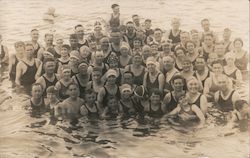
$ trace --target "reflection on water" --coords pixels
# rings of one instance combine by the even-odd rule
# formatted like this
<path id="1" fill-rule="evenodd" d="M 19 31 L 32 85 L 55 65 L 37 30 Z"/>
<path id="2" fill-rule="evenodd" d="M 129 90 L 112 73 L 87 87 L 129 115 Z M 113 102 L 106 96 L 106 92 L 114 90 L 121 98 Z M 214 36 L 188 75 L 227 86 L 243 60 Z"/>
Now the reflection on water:
<path id="1" fill-rule="evenodd" d="M 166 122 L 151 124 L 139 124 L 136 119 L 94 120 L 90 121 L 83 118 L 74 126 L 62 121 L 53 122 L 50 118 L 49 114 L 45 114 L 43 117 L 31 118 L 26 110 L 21 108 L 21 103 L 27 100 L 27 96 L 13 94 L 8 82 L 5 80 L 0 88 L 5 90 L 0 92 L 0 158 L 28 158 L 41 157 L 66 158 L 75 157 L 88 158 L 92 157 L 101 158 L 145 158 L 160 157 L 162 158 L 171 157 L 175 158 L 184 156 L 188 158 L 209 157 L 213 158 L 218 156 L 229 158 L 245 158 L 249 157 L 249 139 L 248 132 L 235 132 L 235 130 L 229 130 L 222 126 L 226 122 L 222 114 L 217 111 L 210 110 L 210 115 L 207 119 L 207 124 L 206 128 L 199 130 L 189 129 L 170 125 Z M 146 18 L 151 18 L 155 27 L 163 27 L 168 30 L 171 18 L 177 16 L 182 19 L 182 28 L 189 30 L 195 28 L 200 29 L 200 20 L 207 17 L 211 19 L 212 25 L 211 27 L 220 34 L 224 27 L 230 27 L 233 31 L 233 37 L 242 37 L 246 44 L 249 40 L 249 24 L 245 19 L 249 19 L 248 14 L 248 2 L 235 0 L 203 1 L 199 0 L 175 1 L 158 0 L 154 1 L 146 0 L 130 1 L 113 0 L 102 3 L 98 0 L 76 0 L 73 2 L 65 0 L 58 1 L 40 0 L 29 0 L 15 1 L 1 0 L 0 4 L 4 7 L 0 7 L 1 21 L 0 27 L 5 43 L 13 53 L 13 42 L 20 40 L 29 40 L 29 31 L 36 26 L 40 31 L 42 35 L 49 30 L 53 30 L 66 36 L 73 31 L 73 26 L 79 23 L 83 23 L 86 28 L 86 32 L 90 32 L 94 22 L 97 17 L 103 17 L 109 14 L 111 4 L 116 2 L 121 5 L 121 11 L 128 20 L 134 12 Z M 42 16 L 49 6 L 54 6 L 59 15 L 54 24 L 42 21 Z M 248 98 L 249 90 L 245 83 L 243 83 L 240 90 L 242 96 Z M 4 102 L 5 98 L 13 98 L 8 100 Z M 43 42 L 42 36 L 39 42 Z M 246 50 L 249 46 L 245 44 Z"/>

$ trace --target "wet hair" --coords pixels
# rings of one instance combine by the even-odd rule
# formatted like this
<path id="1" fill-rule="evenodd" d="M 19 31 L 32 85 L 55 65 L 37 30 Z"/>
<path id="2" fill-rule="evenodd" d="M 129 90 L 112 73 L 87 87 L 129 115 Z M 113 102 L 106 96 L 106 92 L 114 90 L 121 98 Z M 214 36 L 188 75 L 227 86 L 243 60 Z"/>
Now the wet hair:
<path id="1" fill-rule="evenodd" d="M 235 38 L 235 40 L 233 42 L 234 46 L 236 41 L 242 42 L 241 43 L 243 47 L 243 40 L 240 38 Z"/>
<path id="2" fill-rule="evenodd" d="M 141 38 L 137 37 L 135 37 L 133 41 L 134 44 L 134 41 L 139 41 L 141 46 L 143 45 L 143 40 Z"/>
<path id="3" fill-rule="evenodd" d="M 33 83 L 32 86 L 32 90 L 33 88 L 34 87 L 39 86 L 43 91 L 43 86 L 39 83 Z"/>
<path id="4" fill-rule="evenodd" d="M 79 90 L 79 88 L 78 84 L 77 84 L 73 82 L 71 82 L 70 84 L 69 82 L 68 88 L 68 90 L 70 86 L 76 86 Z"/>
<path id="5" fill-rule="evenodd" d="M 111 7 L 113 9 L 118 6 L 120 5 L 116 4 L 112 4 Z"/>
<path id="6" fill-rule="evenodd" d="M 95 96 L 96 92 L 92 89 L 87 89 L 85 92 L 85 97 L 87 95 L 94 94 Z"/>
<path id="7" fill-rule="evenodd" d="M 102 73 L 102 68 L 100 67 L 95 67 L 97 66 L 93 67 L 92 72 L 98 72 Z"/>
<path id="8" fill-rule="evenodd" d="M 186 94 L 184 93 L 182 94 L 177 98 L 177 102 L 180 103 L 180 100 L 186 97 Z"/>
<path id="9" fill-rule="evenodd" d="M 216 60 L 212 62 L 211 65 L 212 66 L 215 64 L 220 64 L 223 68 L 223 62 L 220 60 Z"/>
<path id="10" fill-rule="evenodd" d="M 48 36 L 52 36 L 53 39 L 54 35 L 50 33 L 47 33 L 43 36 L 46 38 Z"/>
<path id="11" fill-rule="evenodd" d="M 31 32 L 36 31 L 40 31 L 37 29 L 32 29 Z"/>
<path id="12" fill-rule="evenodd" d="M 15 42 L 14 45 L 15 49 L 18 45 L 23 45 L 21 46 L 25 47 L 25 43 L 21 41 L 17 41 L 19 42 Z"/>
<path id="13" fill-rule="evenodd" d="M 201 20 L 201 24 L 206 21 L 210 22 L 209 21 L 207 18 L 205 18 Z"/>
<path id="14" fill-rule="evenodd" d="M 134 24 L 133 25 L 135 24 L 131 21 L 128 21 L 126 24 L 126 25 L 130 24 Z"/>
<path id="15" fill-rule="evenodd" d="M 153 21 L 150 19 L 146 19 L 145 22 L 147 22 L 151 23 Z"/>
<path id="16" fill-rule="evenodd" d="M 162 33 L 164 32 L 159 28 L 155 28 L 154 32 L 159 31 Z"/>
<path id="17" fill-rule="evenodd" d="M 238 111 L 240 111 L 243 107 L 244 104 L 248 104 L 246 100 L 239 99 L 241 100 L 236 100 L 235 103 L 235 109 Z"/>
<path id="18" fill-rule="evenodd" d="M 44 65 L 49 62 L 51 62 L 55 63 L 55 60 L 52 58 L 45 58 L 43 62 L 43 66 Z"/>
<path id="19" fill-rule="evenodd" d="M 133 17 L 132 18 L 136 17 L 140 17 L 136 14 L 135 14 L 131 16 Z"/>
<path id="20" fill-rule="evenodd" d="M 174 81 L 178 79 L 181 79 L 184 85 L 186 82 L 185 78 L 181 75 L 179 74 L 177 74 L 173 76 L 171 80 L 171 84 L 173 85 Z"/>
<path id="21" fill-rule="evenodd" d="M 34 47 L 32 43 L 30 42 L 26 42 L 25 45 L 25 47 L 31 46 L 34 50 Z"/>
<path id="22" fill-rule="evenodd" d="M 58 94 L 59 90 L 58 92 L 58 88 L 57 90 L 55 86 L 49 86 L 46 90 L 47 95 L 49 93 Z"/>
<path id="23" fill-rule="evenodd" d="M 185 48 L 187 49 L 187 45 L 188 43 L 192 43 L 194 46 L 195 48 L 196 46 L 196 45 L 192 40 L 188 40 L 185 44 Z"/>
<path id="24" fill-rule="evenodd" d="M 75 29 L 79 27 L 84 27 L 80 24 L 79 24 L 74 27 Z"/>
<path id="25" fill-rule="evenodd" d="M 62 48 L 66 48 L 69 52 L 71 49 L 71 48 L 68 44 L 64 44 L 63 43 Z"/>
<path id="26" fill-rule="evenodd" d="M 160 97 L 161 98 L 162 98 L 162 94 L 163 95 L 161 91 L 160 90 L 155 88 L 156 89 L 153 89 L 151 94 L 150 97 L 153 95 L 159 95 Z"/>

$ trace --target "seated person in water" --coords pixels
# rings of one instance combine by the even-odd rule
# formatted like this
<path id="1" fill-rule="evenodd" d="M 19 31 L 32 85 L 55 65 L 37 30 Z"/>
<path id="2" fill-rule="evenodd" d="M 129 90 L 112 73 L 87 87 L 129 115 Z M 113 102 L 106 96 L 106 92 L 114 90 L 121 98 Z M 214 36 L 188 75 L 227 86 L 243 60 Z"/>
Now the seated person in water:
<path id="1" fill-rule="evenodd" d="M 79 97 L 79 89 L 78 85 L 74 83 L 70 83 L 68 86 L 68 90 L 69 98 L 65 99 L 63 102 L 58 104 L 60 110 L 58 110 L 62 112 L 57 115 L 60 116 L 60 114 L 63 118 L 67 118 L 72 120 L 76 119 L 80 117 L 80 109 L 84 102 L 84 100 Z"/>
<path id="2" fill-rule="evenodd" d="M 58 99 L 58 95 L 59 91 L 53 86 L 49 86 L 46 90 L 47 98 L 45 101 L 47 106 L 50 110 L 50 114 L 53 115 L 55 115 L 55 112 L 57 112 L 58 105 L 60 102 L 59 97 Z"/>
<path id="3" fill-rule="evenodd" d="M 49 8 L 48 9 L 46 13 L 44 13 L 43 18 L 43 20 L 48 20 L 53 21 L 56 16 L 57 16 L 59 15 L 55 14 L 55 8 L 51 7 Z"/>
<path id="4" fill-rule="evenodd" d="M 119 114 L 118 100 L 117 98 L 113 96 L 109 96 L 107 100 L 107 105 L 104 109 L 102 114 L 101 117 L 105 119 L 110 118 L 117 118 L 117 117 Z"/>
<path id="5" fill-rule="evenodd" d="M 215 97 L 215 102 L 219 109 L 223 112 L 229 112 L 234 110 L 235 108 L 235 101 L 239 99 L 240 96 L 239 95 L 237 91 L 233 89 L 232 84 L 232 82 L 230 85 L 230 80 L 226 75 L 222 74 L 221 74 L 218 79 L 218 83 L 219 89 L 215 94 L 214 99 Z"/>
<path id="6" fill-rule="evenodd" d="M 246 129 L 248 125 L 247 123 L 250 117 L 250 112 L 249 103 L 248 105 L 247 101 L 243 100 L 237 100 L 235 103 L 235 110 L 231 113 L 231 117 L 229 122 L 228 125 L 229 127 L 233 128 L 239 126 L 240 128 L 240 129 L 244 130 L 245 127 Z"/>
<path id="7" fill-rule="evenodd" d="M 94 119 L 99 117 L 99 113 L 100 111 L 97 106 L 96 97 L 97 99 L 96 95 L 96 92 L 92 89 L 87 89 L 84 98 L 85 98 L 85 102 L 81 108 L 80 111 L 82 116 L 87 116 L 88 118 L 92 118 Z"/>
<path id="8" fill-rule="evenodd" d="M 38 83 L 34 83 L 32 86 L 31 93 L 31 97 L 26 104 L 26 108 L 30 109 L 31 111 L 31 116 L 36 117 L 38 117 L 43 114 L 47 111 L 47 108 L 45 104 L 44 98 L 42 97 L 43 91 L 42 85 Z"/>
<path id="9" fill-rule="evenodd" d="M 135 107 L 135 103 L 131 97 L 133 93 L 132 88 L 129 84 L 123 84 L 121 87 L 120 85 L 121 97 L 118 104 L 119 104 L 119 108 L 120 110 L 123 114 L 124 117 L 128 116 L 135 115 L 136 111 Z"/>
<path id="10" fill-rule="evenodd" d="M 169 122 L 175 125 L 181 125 L 181 124 L 185 125 L 187 121 L 191 121 L 191 122 L 195 120 L 199 119 L 201 128 L 204 125 L 205 121 L 205 117 L 203 113 L 202 112 L 199 107 L 194 104 L 189 104 L 188 100 L 189 100 L 187 96 L 185 95 L 184 95 L 179 98 L 177 107 L 172 111 L 168 114 L 163 117 L 176 116 L 177 116 L 177 121 L 176 123 L 175 119 L 171 118 L 168 119 Z"/>

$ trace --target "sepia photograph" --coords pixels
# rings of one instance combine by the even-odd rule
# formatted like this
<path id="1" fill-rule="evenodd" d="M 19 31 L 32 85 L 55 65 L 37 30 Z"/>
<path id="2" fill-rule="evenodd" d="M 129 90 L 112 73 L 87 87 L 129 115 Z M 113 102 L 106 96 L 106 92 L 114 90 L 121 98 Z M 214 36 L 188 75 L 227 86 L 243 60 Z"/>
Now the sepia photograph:
<path id="1" fill-rule="evenodd" d="M 250 22 L 249 12 L 250 4 L 248 0 L 89 0 L 0 0 L 0 137 L 0 158 L 250 158 L 250 107 L 249 90 L 250 86 L 249 53 Z"/>

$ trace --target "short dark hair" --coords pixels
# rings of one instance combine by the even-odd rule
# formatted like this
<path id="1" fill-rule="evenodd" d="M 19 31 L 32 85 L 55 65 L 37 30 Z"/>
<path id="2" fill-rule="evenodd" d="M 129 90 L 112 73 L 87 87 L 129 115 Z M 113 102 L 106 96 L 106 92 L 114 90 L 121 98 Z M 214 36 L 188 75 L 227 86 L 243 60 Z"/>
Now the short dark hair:
<path id="1" fill-rule="evenodd" d="M 76 29 L 78 27 L 84 27 L 80 24 L 76 25 L 74 28 Z"/>
<path id="2" fill-rule="evenodd" d="M 216 60 L 212 62 L 211 65 L 212 66 L 215 64 L 220 64 L 223 68 L 223 64 L 222 60 Z"/>
<path id="3" fill-rule="evenodd" d="M 125 71 L 123 75 L 127 74 L 131 74 L 133 78 L 134 76 L 134 74 L 130 71 Z"/>
<path id="4" fill-rule="evenodd" d="M 155 95 L 159 95 L 161 99 L 162 97 L 162 93 L 159 89 L 155 88 L 152 90 L 151 96 L 150 94 L 150 98 L 153 94 Z"/>
<path id="5" fill-rule="evenodd" d="M 116 4 L 112 4 L 111 7 L 113 9 L 118 6 L 120 5 Z"/>
<path id="6" fill-rule="evenodd" d="M 133 25 L 135 24 L 131 21 L 128 21 L 126 24 L 126 25 L 130 24 L 134 24 Z"/>
<path id="7" fill-rule="evenodd" d="M 62 48 L 65 48 L 69 51 L 71 48 L 68 44 L 64 44 L 63 43 Z"/>
<path id="8" fill-rule="evenodd" d="M 204 21 L 208 21 L 208 22 L 210 21 L 206 18 L 205 18 L 201 20 L 201 25 Z"/>
<path id="9" fill-rule="evenodd" d="M 96 94 L 96 92 L 94 90 L 89 88 L 89 90 L 88 88 L 85 92 L 85 96 L 91 94 Z"/>
<path id="10" fill-rule="evenodd" d="M 151 19 L 146 19 L 145 22 L 150 22 L 151 23 L 152 22 Z"/>
<path id="11" fill-rule="evenodd" d="M 162 33 L 163 31 L 159 28 L 155 28 L 154 32 L 159 31 Z"/>
<path id="12" fill-rule="evenodd" d="M 45 58 L 43 62 L 43 66 L 44 65 L 49 62 L 54 62 L 55 64 L 55 60 L 52 58 Z"/>
<path id="13" fill-rule="evenodd" d="M 36 31 L 40 31 L 37 29 L 32 29 L 31 32 Z"/>
<path id="14" fill-rule="evenodd" d="M 241 43 L 243 47 L 243 40 L 240 38 L 235 38 L 235 40 L 233 42 L 234 46 L 236 41 L 242 42 Z"/>
<path id="15" fill-rule="evenodd" d="M 131 16 L 133 17 L 132 18 L 136 17 L 140 17 L 136 14 L 135 14 Z"/>
<path id="16" fill-rule="evenodd" d="M 32 90 L 33 88 L 33 87 L 37 86 L 41 86 L 40 87 L 43 91 L 43 86 L 39 83 L 33 83 L 32 86 Z"/>

